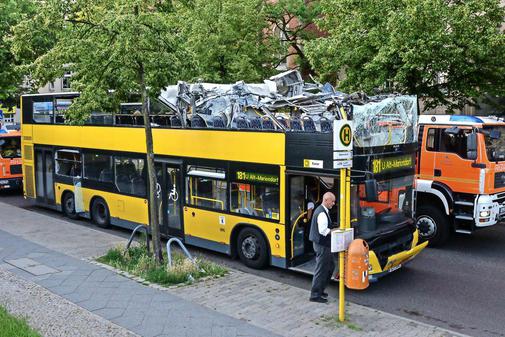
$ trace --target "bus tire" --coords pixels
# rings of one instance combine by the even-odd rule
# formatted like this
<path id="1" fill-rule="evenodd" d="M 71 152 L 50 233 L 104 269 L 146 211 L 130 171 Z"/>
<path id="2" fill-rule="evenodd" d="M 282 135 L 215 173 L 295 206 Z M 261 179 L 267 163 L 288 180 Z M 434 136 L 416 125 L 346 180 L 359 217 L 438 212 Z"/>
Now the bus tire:
<path id="1" fill-rule="evenodd" d="M 92 203 L 91 208 L 91 216 L 92 220 L 98 227 L 105 228 L 109 228 L 110 226 L 110 213 L 107 204 L 104 200 L 100 198 L 96 198 Z"/>
<path id="2" fill-rule="evenodd" d="M 429 241 L 429 246 L 433 247 L 440 246 L 446 242 L 450 234 L 449 218 L 444 214 L 440 208 L 432 205 L 426 205 L 418 207 L 417 212 L 416 226 L 419 231 L 419 236 L 422 241 Z"/>
<path id="3" fill-rule="evenodd" d="M 246 227 L 240 231 L 237 240 L 237 249 L 239 257 L 246 266 L 256 269 L 261 269 L 265 267 L 268 261 L 269 254 L 266 241 L 265 241 L 264 237 L 260 231 L 251 227 Z"/>
<path id="4" fill-rule="evenodd" d="M 62 208 L 63 212 L 68 218 L 73 219 L 78 219 L 78 215 L 75 210 L 75 201 L 74 194 L 71 192 L 66 192 L 63 194 L 62 201 Z"/>

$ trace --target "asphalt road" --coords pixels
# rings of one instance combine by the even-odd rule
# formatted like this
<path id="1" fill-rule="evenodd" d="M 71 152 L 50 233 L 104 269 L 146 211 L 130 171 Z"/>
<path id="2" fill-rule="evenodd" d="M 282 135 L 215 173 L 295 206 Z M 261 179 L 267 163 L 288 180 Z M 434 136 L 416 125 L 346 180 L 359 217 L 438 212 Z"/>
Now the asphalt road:
<path id="1" fill-rule="evenodd" d="M 347 291 L 347 298 L 352 302 L 474 336 L 505 336 L 505 225 L 499 225 L 478 232 L 470 236 L 458 234 L 442 248 L 436 249 L 428 248 L 409 264 L 385 277 L 362 292 Z M 310 288 L 311 277 L 290 271 L 274 268 L 258 271 L 247 268 L 238 261 L 223 255 L 194 248 L 194 252 L 231 267 L 306 289 Z M 65 218 L 60 213 L 29 205 L 19 193 L 4 193 L 0 194 L 0 201 L 55 217 Z M 118 228 L 104 231 L 126 238 L 130 233 Z M 331 296 L 338 296 L 338 287 L 336 283 L 331 285 L 329 292 Z M 83 220 L 67 220 L 82 226 L 93 226 L 90 222 Z"/>

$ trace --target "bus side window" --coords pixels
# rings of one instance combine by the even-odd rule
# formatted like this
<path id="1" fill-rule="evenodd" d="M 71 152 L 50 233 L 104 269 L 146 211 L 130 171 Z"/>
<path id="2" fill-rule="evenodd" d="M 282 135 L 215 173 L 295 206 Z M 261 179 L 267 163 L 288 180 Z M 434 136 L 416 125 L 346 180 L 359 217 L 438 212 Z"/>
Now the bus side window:
<path id="1" fill-rule="evenodd" d="M 252 184 L 232 182 L 231 187 L 231 212 L 265 218 L 279 219 L 279 195 L 278 188 L 256 184 Z"/>
<path id="2" fill-rule="evenodd" d="M 84 177 L 88 179 L 103 182 L 108 182 L 112 183 L 113 181 L 112 156 L 110 155 L 93 153 L 84 153 Z"/>
<path id="3" fill-rule="evenodd" d="M 226 193 L 227 185 L 226 181 L 208 178 L 206 177 L 198 177 L 187 177 L 187 203 L 191 205 L 215 209 L 222 210 L 226 210 L 227 206 L 226 201 Z"/>

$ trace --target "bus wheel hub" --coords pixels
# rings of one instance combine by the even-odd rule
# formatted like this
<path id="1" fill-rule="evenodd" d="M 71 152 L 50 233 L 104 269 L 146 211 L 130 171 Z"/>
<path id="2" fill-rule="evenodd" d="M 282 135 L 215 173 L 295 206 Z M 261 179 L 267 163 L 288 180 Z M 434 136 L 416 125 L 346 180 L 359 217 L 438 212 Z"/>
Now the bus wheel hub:
<path id="1" fill-rule="evenodd" d="M 244 256 L 248 259 L 252 259 L 256 257 L 257 253 L 257 248 L 255 239 L 253 237 L 249 236 L 250 237 L 245 238 L 242 243 L 242 251 Z"/>

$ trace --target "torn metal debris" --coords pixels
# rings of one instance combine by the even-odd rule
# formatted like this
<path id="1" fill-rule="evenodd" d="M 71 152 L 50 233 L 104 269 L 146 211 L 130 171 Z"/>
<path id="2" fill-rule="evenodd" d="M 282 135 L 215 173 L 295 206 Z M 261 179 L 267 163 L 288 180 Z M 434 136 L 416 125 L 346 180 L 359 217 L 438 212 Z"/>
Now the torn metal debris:
<path id="1" fill-rule="evenodd" d="M 242 81 L 232 84 L 192 83 L 180 82 L 176 85 L 167 87 L 159 96 L 159 100 L 167 106 L 169 111 L 169 121 L 162 124 L 168 127 L 199 128 L 242 129 L 287 132 L 332 132 L 334 119 L 352 119 L 354 124 L 356 147 L 368 147 L 412 143 L 417 137 L 416 125 L 418 110 L 416 96 L 392 94 L 368 97 L 362 94 L 347 94 L 337 91 L 329 84 L 305 83 L 297 70 L 291 70 L 269 78 L 262 83 L 249 84 Z"/>

